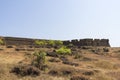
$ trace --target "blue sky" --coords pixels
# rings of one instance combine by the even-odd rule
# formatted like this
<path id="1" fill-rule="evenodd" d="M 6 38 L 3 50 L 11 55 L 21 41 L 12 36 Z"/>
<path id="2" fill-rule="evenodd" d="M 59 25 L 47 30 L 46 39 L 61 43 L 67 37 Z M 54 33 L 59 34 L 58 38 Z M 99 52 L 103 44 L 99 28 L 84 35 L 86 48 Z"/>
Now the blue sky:
<path id="1" fill-rule="evenodd" d="M 34 38 L 47 39 L 58 39 L 62 40 L 73 39 L 92 38 L 106 38 L 110 39 L 110 44 L 113 46 L 120 46 L 120 36 L 119 38 L 120 32 L 120 0 L 0 0 L 0 35 L 3 36 L 10 36 Z"/>

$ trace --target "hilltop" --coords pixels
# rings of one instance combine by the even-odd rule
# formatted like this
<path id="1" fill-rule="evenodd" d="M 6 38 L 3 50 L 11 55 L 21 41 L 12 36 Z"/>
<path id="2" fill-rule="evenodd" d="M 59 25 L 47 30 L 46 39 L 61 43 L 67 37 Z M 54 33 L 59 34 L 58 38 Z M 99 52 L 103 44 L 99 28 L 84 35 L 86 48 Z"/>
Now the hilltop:
<path id="1" fill-rule="evenodd" d="M 0 44 L 1 42 L 0 49 L 0 80 L 120 80 L 120 62 L 119 64 L 120 58 L 120 48 L 118 47 L 110 47 L 110 44 L 108 39 L 90 39 L 70 40 L 65 41 L 55 40 L 35 39 L 24 38 L 8 37 L 1 37 L 0 40 L 1 38 Z M 36 59 L 38 59 L 38 64 L 35 63 Z M 40 53 L 40 56 L 37 55 Z M 42 53 L 42 58 L 41 56 Z"/>

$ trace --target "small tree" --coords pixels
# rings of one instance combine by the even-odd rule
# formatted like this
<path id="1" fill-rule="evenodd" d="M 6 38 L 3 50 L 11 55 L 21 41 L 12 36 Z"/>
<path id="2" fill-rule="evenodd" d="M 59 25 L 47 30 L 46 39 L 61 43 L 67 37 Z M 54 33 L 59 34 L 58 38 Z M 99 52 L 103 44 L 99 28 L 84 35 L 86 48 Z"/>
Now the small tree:
<path id="1" fill-rule="evenodd" d="M 36 52 L 32 55 L 34 55 L 34 59 L 32 63 L 32 64 L 41 69 L 44 64 L 45 64 L 46 60 L 46 53 L 42 51 L 38 51 L 40 52 Z"/>

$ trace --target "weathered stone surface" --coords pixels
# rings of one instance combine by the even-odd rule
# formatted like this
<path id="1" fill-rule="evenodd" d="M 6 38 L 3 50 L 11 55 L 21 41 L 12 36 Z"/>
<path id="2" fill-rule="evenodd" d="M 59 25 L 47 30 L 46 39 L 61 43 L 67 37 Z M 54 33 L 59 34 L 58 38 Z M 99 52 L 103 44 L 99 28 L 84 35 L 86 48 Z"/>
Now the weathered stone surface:
<path id="1" fill-rule="evenodd" d="M 76 39 L 74 40 L 73 40 L 70 42 L 74 45 L 79 45 L 79 41 Z"/>
<path id="2" fill-rule="evenodd" d="M 11 37 L 4 37 L 4 38 L 6 45 L 34 45 L 34 39 L 21 38 Z"/>
<path id="3" fill-rule="evenodd" d="M 64 45 L 69 45 L 71 42 L 68 40 L 64 41 L 63 42 Z"/>
<path id="4" fill-rule="evenodd" d="M 66 45 L 72 44 L 79 47 L 82 46 L 101 46 L 110 47 L 109 40 L 107 39 L 79 39 L 81 40 L 76 40 L 68 41 L 64 41 L 63 44 Z"/>
<path id="5" fill-rule="evenodd" d="M 93 39 L 82 39 L 79 41 L 79 45 L 82 46 L 93 46 L 93 41 L 94 43 Z"/>
<path id="6" fill-rule="evenodd" d="M 107 39 L 91 39 L 87 38 L 89 39 L 81 39 L 79 40 L 75 39 L 70 41 L 70 40 L 63 41 L 63 44 L 66 45 L 71 45 L 72 43 L 72 45 L 77 47 L 84 46 L 101 46 L 110 47 L 109 40 Z M 10 37 L 4 37 L 2 38 L 4 41 L 6 46 L 9 45 L 22 46 L 20 45 L 24 46 L 24 45 L 36 47 L 36 46 L 39 47 L 41 46 L 37 46 L 35 43 L 35 40 L 42 40 L 40 39 L 34 39 L 24 38 Z"/>

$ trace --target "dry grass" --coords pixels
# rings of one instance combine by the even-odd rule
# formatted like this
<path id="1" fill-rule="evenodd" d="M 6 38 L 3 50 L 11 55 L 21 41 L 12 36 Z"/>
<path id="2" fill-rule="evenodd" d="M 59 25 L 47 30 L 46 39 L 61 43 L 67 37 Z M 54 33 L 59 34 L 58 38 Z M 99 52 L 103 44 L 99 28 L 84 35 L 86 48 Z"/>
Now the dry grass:
<path id="1" fill-rule="evenodd" d="M 92 77 L 91 80 L 115 80 L 115 79 L 111 77 L 101 73 L 102 74 L 98 74 Z"/>
<path id="2" fill-rule="evenodd" d="M 99 68 L 106 69 L 116 69 L 120 68 L 116 65 L 110 62 L 106 61 L 98 61 L 97 63 L 96 61 L 94 65 Z"/>
<path id="3" fill-rule="evenodd" d="M 0 80 L 16 80 L 18 78 L 13 74 L 12 74 L 9 72 L 13 65 L 9 64 L 2 64 L 4 63 L 0 64 Z"/>
<path id="4" fill-rule="evenodd" d="M 116 79 L 116 80 L 120 80 L 120 71 L 113 71 L 106 73 L 107 75 L 112 77 Z"/>
<path id="5" fill-rule="evenodd" d="M 67 56 L 66 58 L 67 58 L 69 62 L 77 63 L 80 65 L 75 67 L 75 66 L 70 65 L 61 63 L 63 62 L 58 56 L 57 58 L 55 57 L 47 56 L 47 60 L 48 69 L 44 72 L 43 70 L 40 75 L 35 77 L 30 76 L 26 76 L 22 77 L 16 75 L 12 73 L 10 73 L 10 70 L 20 62 L 24 61 L 22 62 L 25 64 L 29 63 L 31 59 L 30 60 L 29 54 L 33 53 L 31 52 L 33 51 L 26 52 L 22 51 L 20 52 L 14 51 L 16 50 L 12 48 L 8 48 L 1 51 L 0 52 L 0 80 L 70 80 L 70 78 L 74 75 L 78 75 L 83 76 L 87 78 L 89 79 L 87 80 L 120 80 L 120 76 L 119 78 L 120 72 L 120 63 L 119 65 L 120 60 L 118 58 L 120 57 L 116 55 L 120 54 L 119 53 L 119 50 L 120 48 L 114 48 L 110 49 L 110 51 L 111 55 L 101 55 L 95 54 L 90 51 L 91 49 L 88 50 L 84 49 L 80 50 L 83 52 L 78 52 L 78 54 L 82 54 L 82 56 L 80 55 Z M 57 75 L 49 74 L 50 71 L 56 71 L 57 73 Z M 51 52 L 54 49 L 46 49 L 42 48 L 41 50 L 43 50 Z M 24 55 L 27 53 L 29 53 L 28 55 Z M 76 60 L 75 58 L 76 56 Z M 118 53 L 115 53 L 116 52 Z M 84 54 L 85 53 L 87 54 Z"/>

